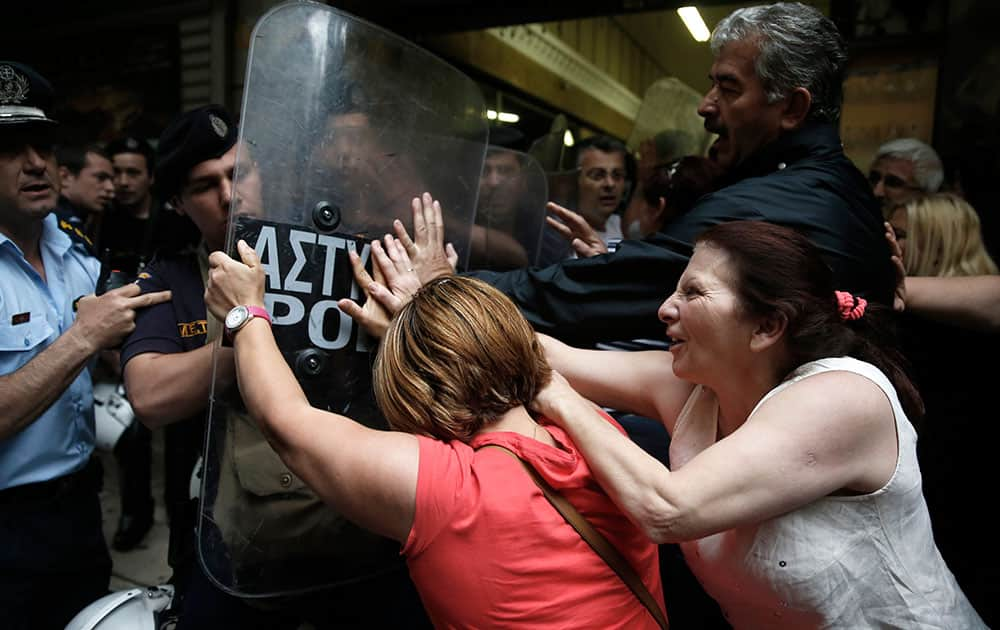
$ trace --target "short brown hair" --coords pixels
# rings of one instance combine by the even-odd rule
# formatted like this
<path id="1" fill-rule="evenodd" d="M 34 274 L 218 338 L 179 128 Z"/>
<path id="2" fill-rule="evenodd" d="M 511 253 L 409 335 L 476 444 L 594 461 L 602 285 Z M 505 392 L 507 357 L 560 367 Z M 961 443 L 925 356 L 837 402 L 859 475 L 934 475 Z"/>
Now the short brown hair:
<path id="1" fill-rule="evenodd" d="M 508 297 L 483 282 L 472 278 L 452 276 L 427 283 L 397 314 L 385 335 L 374 368 L 375 395 L 384 415 L 394 429 L 448 441 L 456 439 L 466 442 L 478 431 L 515 407 L 528 404 L 549 380 L 551 370 L 531 327 Z"/>

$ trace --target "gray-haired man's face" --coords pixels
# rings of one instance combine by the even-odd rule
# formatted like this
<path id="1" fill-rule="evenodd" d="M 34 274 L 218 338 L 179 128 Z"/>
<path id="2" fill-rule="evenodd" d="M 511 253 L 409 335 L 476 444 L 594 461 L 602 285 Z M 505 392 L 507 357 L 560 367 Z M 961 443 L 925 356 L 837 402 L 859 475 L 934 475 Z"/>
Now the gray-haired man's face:
<path id="1" fill-rule="evenodd" d="M 756 73 L 754 63 L 759 52 L 755 44 L 745 41 L 736 41 L 725 45 L 715 59 L 709 74 L 712 85 L 700 104 L 698 112 L 705 120 L 704 126 L 708 131 L 720 135 L 710 149 L 710 157 L 725 169 L 737 166 L 764 146 L 777 138 L 781 131 L 782 115 L 785 103 L 783 99 L 769 104 L 763 83 Z"/>
<path id="2" fill-rule="evenodd" d="M 872 186 L 873 193 L 886 209 L 905 203 L 921 193 L 921 189 L 916 183 L 913 163 L 908 160 L 889 157 L 882 157 L 873 163 L 869 172 L 869 181 Z"/>

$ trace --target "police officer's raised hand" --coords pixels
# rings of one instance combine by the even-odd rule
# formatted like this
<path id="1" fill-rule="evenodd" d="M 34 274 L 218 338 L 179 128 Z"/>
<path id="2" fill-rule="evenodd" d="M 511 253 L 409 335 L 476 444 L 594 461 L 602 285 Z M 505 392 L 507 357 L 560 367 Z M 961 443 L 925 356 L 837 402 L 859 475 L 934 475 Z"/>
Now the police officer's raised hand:
<path id="1" fill-rule="evenodd" d="M 80 298 L 76 303 L 77 313 L 76 319 L 70 331 L 95 352 L 102 349 L 115 347 L 129 334 L 135 329 L 135 316 L 138 309 L 169 301 L 171 297 L 171 291 L 164 291 L 141 294 L 141 287 L 132 283 L 107 292 L 100 296 L 90 295 Z"/>
<path id="2" fill-rule="evenodd" d="M 256 251 L 241 239 L 236 246 L 242 262 L 236 261 L 222 251 L 210 253 L 209 260 L 210 269 L 205 294 L 206 305 L 212 314 L 223 321 L 231 309 L 239 305 L 264 306 L 265 275 Z"/>

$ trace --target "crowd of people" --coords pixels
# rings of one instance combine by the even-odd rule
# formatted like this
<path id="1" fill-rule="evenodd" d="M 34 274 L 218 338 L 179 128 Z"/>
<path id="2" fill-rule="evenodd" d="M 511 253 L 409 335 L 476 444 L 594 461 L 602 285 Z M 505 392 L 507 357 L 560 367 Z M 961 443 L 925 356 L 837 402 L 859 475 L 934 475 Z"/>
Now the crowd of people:
<path id="1" fill-rule="evenodd" d="M 136 548 L 153 524 L 151 431 L 164 431 L 172 623 L 187 628 L 465 627 L 782 628 L 985 627 L 999 621 L 1000 559 L 976 482 L 990 475 L 989 373 L 956 368 L 999 347 L 1000 273 L 984 243 L 977 211 L 946 183 L 942 161 L 932 147 L 912 137 L 888 141 L 874 154 L 867 177 L 845 156 L 838 131 L 848 48 L 833 22 L 811 6 L 781 3 L 734 10 L 712 31 L 711 85 L 697 111 L 717 138 L 706 155 L 633 156 L 623 142 L 599 135 L 579 144 L 574 194 L 544 207 L 529 194 L 526 156 L 493 144 L 486 148 L 468 269 L 456 271 L 457 251 L 446 242 L 442 207 L 427 191 L 413 190 L 412 216 L 363 252 L 347 248 L 357 291 L 336 304 L 376 341 L 370 366 L 372 394 L 382 420 L 373 424 L 363 405 L 334 409 L 315 406 L 277 342 L 279 322 L 265 297 L 267 267 L 254 245 L 237 239 L 234 256 L 224 252 L 232 214 L 261 215 L 267 184 L 227 108 L 212 104 L 181 113 L 154 140 L 126 135 L 108 144 L 65 145 L 51 112 L 53 88 L 23 62 L 0 61 L 1 75 L 24 87 L 0 99 L 0 391 L 0 604 L 6 628 L 62 628 L 84 607 L 108 593 L 111 562 L 102 528 L 93 390 L 98 381 L 120 382 L 136 419 L 116 441 L 122 515 L 110 545 L 123 552 Z M 253 494 L 295 501 L 363 559 L 369 549 L 392 550 L 385 568 L 279 597 L 246 597 L 224 581 L 198 540 L 212 534 L 235 549 L 241 533 L 233 490 L 258 476 Z M 223 448 L 235 450 L 234 477 L 190 491 L 205 446 L 210 395 L 231 405 Z M 209 525 L 198 520 L 205 501 L 217 502 Z"/>

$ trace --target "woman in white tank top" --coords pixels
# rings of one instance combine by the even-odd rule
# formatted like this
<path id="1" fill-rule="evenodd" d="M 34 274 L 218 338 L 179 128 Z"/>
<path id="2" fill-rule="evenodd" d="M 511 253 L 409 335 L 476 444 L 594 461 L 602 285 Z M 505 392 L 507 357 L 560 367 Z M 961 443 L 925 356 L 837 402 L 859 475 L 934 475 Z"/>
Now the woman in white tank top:
<path id="1" fill-rule="evenodd" d="M 694 254 L 678 285 L 658 311 L 672 343 L 669 352 L 606 352 L 575 349 L 542 336 L 550 362 L 570 383 L 558 379 L 535 400 L 537 409 L 564 426 L 583 453 L 598 480 L 617 504 L 656 542 L 680 542 L 690 567 L 736 628 L 977 628 L 985 626 L 958 586 L 934 545 L 916 457 L 916 433 L 911 422 L 922 416 L 922 404 L 881 327 L 877 306 L 837 289 L 818 251 L 803 237 L 790 229 L 761 222 L 737 221 L 714 226 L 698 239 Z M 589 401 L 662 420 L 671 436 L 669 470 L 619 433 L 609 430 Z"/>

